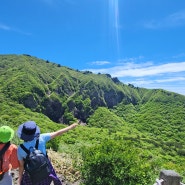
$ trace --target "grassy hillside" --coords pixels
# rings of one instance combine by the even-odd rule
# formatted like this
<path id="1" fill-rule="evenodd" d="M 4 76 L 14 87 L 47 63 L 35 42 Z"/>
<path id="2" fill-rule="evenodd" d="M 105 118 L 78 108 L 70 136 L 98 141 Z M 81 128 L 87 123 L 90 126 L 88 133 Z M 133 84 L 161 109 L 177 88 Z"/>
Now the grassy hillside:
<path id="1" fill-rule="evenodd" d="M 121 166 L 125 166 L 125 162 L 129 164 L 132 168 L 124 168 L 129 171 L 128 178 L 134 177 L 133 170 L 137 178 L 139 184 L 153 184 L 158 176 L 161 169 L 172 169 L 178 172 L 180 175 L 185 176 L 185 172 L 184 168 L 185 162 L 185 103 L 185 96 L 159 89 L 155 89 L 151 90 L 123 84 L 117 78 L 113 78 L 108 74 L 94 74 L 88 71 L 78 71 L 27 55 L 0 55 L 0 125 L 6 124 L 12 126 L 15 131 L 20 124 L 27 120 L 35 120 L 40 127 L 42 132 L 49 132 L 63 127 L 67 124 L 77 121 L 81 124 L 76 129 L 65 134 L 48 143 L 48 148 L 70 156 L 77 171 L 81 171 L 83 178 L 88 176 L 81 168 L 82 164 L 86 165 L 84 159 L 90 164 L 92 159 L 95 161 L 98 159 L 103 160 L 96 163 L 96 165 L 101 162 L 113 161 L 118 159 L 109 158 L 113 151 L 109 150 L 108 155 L 102 154 L 106 150 L 106 145 L 115 149 L 117 157 L 123 162 L 119 167 L 119 171 L 118 180 L 121 176 Z M 17 144 L 21 142 L 16 136 L 13 141 Z M 123 155 L 131 159 L 125 161 L 121 156 Z M 105 155 L 106 161 L 97 154 Z M 141 154 L 136 157 L 135 154 L 138 152 Z M 138 172 L 143 171 L 144 176 Z M 129 154 L 130 149 L 133 154 Z M 91 159 L 86 157 L 91 155 Z M 138 165 L 134 164 L 138 161 Z"/>
<path id="2" fill-rule="evenodd" d="M 97 107 L 104 106 L 110 108 L 122 101 L 129 102 L 136 104 L 141 100 L 137 90 L 123 84 L 118 81 L 114 82 L 115 79 L 110 77 L 110 75 L 96 75 L 89 72 L 81 72 L 57 65 L 53 63 L 25 55 L 15 56 L 17 55 L 0 55 L 1 82 L 1 92 L 8 98 L 22 104 L 33 111 L 42 112 L 55 122 L 70 123 L 68 122 L 73 121 L 72 116 L 85 122 L 88 117 L 92 114 Z M 69 114 L 70 111 L 73 115 Z"/>

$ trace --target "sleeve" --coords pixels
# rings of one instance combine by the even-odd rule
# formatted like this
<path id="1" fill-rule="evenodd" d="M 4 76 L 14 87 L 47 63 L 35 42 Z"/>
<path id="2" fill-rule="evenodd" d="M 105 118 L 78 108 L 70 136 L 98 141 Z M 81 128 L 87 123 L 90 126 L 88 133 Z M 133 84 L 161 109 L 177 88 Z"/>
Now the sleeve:
<path id="1" fill-rule="evenodd" d="M 21 154 L 21 152 L 20 145 L 17 150 L 17 156 L 19 161 L 23 160 L 23 158 Z"/>
<path id="2" fill-rule="evenodd" d="M 15 169 L 19 167 L 19 163 L 17 155 L 17 146 L 13 144 L 12 145 L 12 152 L 10 158 L 10 162 L 12 166 L 13 169 Z"/>
<path id="3" fill-rule="evenodd" d="M 42 139 L 46 142 L 48 142 L 51 138 L 50 133 L 43 133 L 45 134 L 41 134 Z"/>
<path id="4" fill-rule="evenodd" d="M 46 143 L 51 139 L 50 134 L 51 133 L 43 133 L 45 134 L 41 134 L 39 140 L 39 150 L 41 150 L 45 155 L 46 153 Z"/>

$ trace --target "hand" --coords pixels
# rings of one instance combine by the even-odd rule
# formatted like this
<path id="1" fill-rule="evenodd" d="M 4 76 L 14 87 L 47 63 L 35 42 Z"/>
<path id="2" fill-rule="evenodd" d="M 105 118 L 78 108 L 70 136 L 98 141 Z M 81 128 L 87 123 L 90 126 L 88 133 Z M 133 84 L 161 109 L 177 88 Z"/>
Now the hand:
<path id="1" fill-rule="evenodd" d="M 79 125 L 76 123 L 72 123 L 74 124 L 70 125 L 71 129 L 75 128 L 75 127 Z"/>

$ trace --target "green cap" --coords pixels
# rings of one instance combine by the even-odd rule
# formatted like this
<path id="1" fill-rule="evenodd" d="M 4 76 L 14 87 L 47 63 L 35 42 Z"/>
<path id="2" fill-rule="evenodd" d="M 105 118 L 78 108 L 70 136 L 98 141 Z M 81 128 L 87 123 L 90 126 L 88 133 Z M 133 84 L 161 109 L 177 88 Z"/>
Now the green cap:
<path id="1" fill-rule="evenodd" d="M 11 141 L 14 135 L 14 130 L 8 126 L 4 126 L 0 127 L 0 142 L 4 143 L 8 143 L 6 142 Z"/>

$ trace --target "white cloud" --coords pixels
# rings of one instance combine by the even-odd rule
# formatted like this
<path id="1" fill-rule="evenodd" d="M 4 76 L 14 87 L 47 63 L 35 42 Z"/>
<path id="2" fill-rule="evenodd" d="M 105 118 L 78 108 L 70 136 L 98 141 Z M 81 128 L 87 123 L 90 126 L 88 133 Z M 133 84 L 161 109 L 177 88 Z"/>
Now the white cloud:
<path id="1" fill-rule="evenodd" d="M 120 58 L 119 62 L 134 62 L 139 60 L 144 59 L 144 56 L 140 56 L 138 57 L 132 57 L 121 59 Z"/>
<path id="2" fill-rule="evenodd" d="M 0 23 L 0 28 L 1 30 L 14 32 L 25 35 L 31 35 L 31 33 L 23 31 L 19 29 L 8 26 L 4 24 Z"/>
<path id="3" fill-rule="evenodd" d="M 185 88 L 184 84 L 185 80 L 185 77 L 175 77 L 173 78 L 155 79 L 141 78 L 137 79 L 133 79 L 129 81 L 127 81 L 123 79 L 121 81 L 126 84 L 132 84 L 137 87 L 141 87 L 149 89 L 164 89 L 168 91 L 175 92 L 180 94 L 185 95 Z"/>
<path id="4" fill-rule="evenodd" d="M 166 22 L 170 24 L 171 25 L 184 25 L 185 24 L 184 20 L 185 22 L 185 11 L 179 11 L 181 12 L 177 12 L 168 16 L 166 19 Z"/>
<path id="5" fill-rule="evenodd" d="M 147 67 L 148 64 L 142 63 L 141 64 L 127 63 L 125 65 L 121 65 L 110 68 L 96 69 L 86 69 L 95 73 L 108 73 L 115 77 L 136 77 L 153 76 L 162 74 L 171 73 L 181 72 L 185 71 L 185 62 L 180 62 L 178 63 L 169 63 L 160 65 L 156 65 L 149 66 Z M 149 64 L 151 65 L 151 63 Z M 146 68 L 145 66 L 146 64 Z"/>
<path id="6" fill-rule="evenodd" d="M 154 80 L 159 83 L 170 82 L 176 82 L 185 81 L 185 77 L 176 77 L 174 78 L 170 78 L 166 79 Z"/>
<path id="7" fill-rule="evenodd" d="M 100 65 L 98 66 L 103 65 L 110 64 L 110 62 L 108 61 L 93 61 L 95 62 L 91 62 L 90 65 Z"/>
<path id="8" fill-rule="evenodd" d="M 177 62 L 169 63 L 158 65 L 154 65 L 153 62 L 143 62 L 139 63 L 129 62 L 125 62 L 127 63 L 122 63 L 116 66 L 109 68 L 90 69 L 86 69 L 87 71 L 91 71 L 94 73 L 110 74 L 113 77 L 118 77 L 123 83 L 128 84 L 132 84 L 135 86 L 153 89 L 159 89 L 159 88 L 167 90 L 181 94 L 185 94 L 185 89 L 184 85 L 185 79 L 185 62 Z"/>
<path id="9" fill-rule="evenodd" d="M 168 28 L 171 27 L 181 26 L 185 25 L 185 10 L 177 12 L 176 12 L 167 16 L 168 17 L 165 17 L 160 20 L 153 20 L 147 21 L 144 23 L 144 27 L 150 29 Z"/>
<path id="10" fill-rule="evenodd" d="M 8 26 L 4 24 L 1 24 L 0 22 L 0 29 L 5 30 L 9 30 L 12 29 Z"/>
<path id="11" fill-rule="evenodd" d="M 164 85 L 164 83 L 167 84 L 167 83 L 169 84 L 171 82 L 176 82 L 185 81 L 185 77 L 175 77 L 173 78 L 156 79 L 147 79 L 143 78 L 139 79 L 136 79 L 132 81 L 126 82 L 127 83 L 136 84 L 140 86 L 144 85 L 155 84 L 163 83 Z"/>

